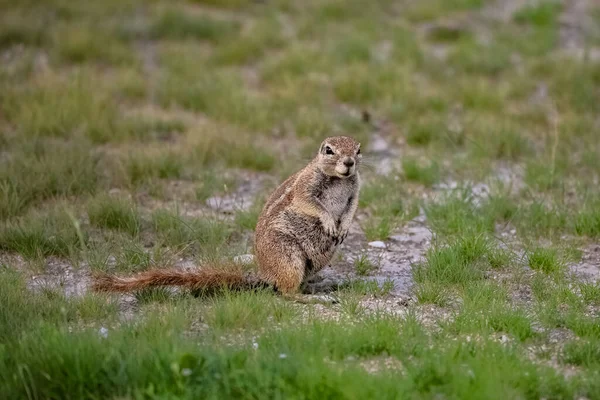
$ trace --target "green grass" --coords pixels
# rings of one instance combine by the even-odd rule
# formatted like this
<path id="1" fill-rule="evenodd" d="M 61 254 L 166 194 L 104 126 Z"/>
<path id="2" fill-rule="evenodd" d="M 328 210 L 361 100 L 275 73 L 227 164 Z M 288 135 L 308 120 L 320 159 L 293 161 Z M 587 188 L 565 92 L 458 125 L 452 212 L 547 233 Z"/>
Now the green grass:
<path id="1" fill-rule="evenodd" d="M 365 296 L 368 295 L 378 297 L 383 297 L 388 295 L 394 288 L 394 282 L 390 280 L 384 280 L 381 284 L 374 280 L 360 279 L 356 279 L 345 282 L 339 286 L 339 290 L 346 290 L 353 293 Z"/>
<path id="2" fill-rule="evenodd" d="M 118 106 L 102 86 L 96 83 L 86 70 L 76 70 L 70 77 L 62 77 L 51 74 L 42 76 L 25 86 L 9 87 L 10 96 L 0 98 L 6 111 L 4 116 L 10 123 L 14 125 L 20 134 L 34 138 L 39 137 L 68 138 L 78 136 L 83 136 L 97 143 L 102 143 L 112 140 L 118 140 L 131 136 L 132 132 L 125 118 L 121 115 Z M 94 92 L 93 97 L 88 94 Z"/>
<path id="3" fill-rule="evenodd" d="M 88 323 L 99 320 L 109 322 L 117 315 L 117 302 L 102 296 L 89 294 L 83 297 L 75 298 L 67 298 L 59 290 L 50 288 L 42 288 L 29 296 L 21 296 L 27 290 L 24 278 L 14 271 L 2 269 L 0 273 L 0 284 L 2 288 L 1 296 L 3 307 L 0 317 L 2 324 L 0 330 L 0 336 L 4 344 L 18 339 L 28 331 L 46 325 L 52 325 L 57 327 L 63 324 L 70 324 L 78 322 Z"/>
<path id="4" fill-rule="evenodd" d="M 420 283 L 427 282 L 465 285 L 471 282 L 480 280 L 484 278 L 484 272 L 487 266 L 486 257 L 492 249 L 491 244 L 485 236 L 467 236 L 459 238 L 448 246 L 442 246 L 432 247 L 427 253 L 425 262 L 415 265 L 413 273 L 415 280 Z"/>
<path id="5" fill-rule="evenodd" d="M 32 15 L 18 9 L 13 10 L 4 10 L 1 20 L 0 39 L 0 48 L 7 48 L 13 45 L 22 44 L 37 46 L 44 44 L 48 37 L 44 33 L 44 17 L 38 13 Z"/>
<path id="6" fill-rule="evenodd" d="M 504 288 L 493 283 L 479 281 L 463 289 L 463 308 L 453 321 L 449 323 L 449 329 L 454 331 L 458 334 L 467 333 L 493 332 L 507 334 L 519 341 L 524 341 L 535 336 L 530 317 L 525 310 L 507 303 L 508 294 Z"/>
<path id="7" fill-rule="evenodd" d="M 547 206 L 539 202 L 535 202 L 524 206 L 518 211 L 514 219 L 518 227 L 524 232 L 529 233 L 535 236 L 544 236 L 551 237 L 558 233 L 567 231 L 568 225 L 568 215 L 565 209 L 559 206 Z"/>
<path id="8" fill-rule="evenodd" d="M 600 235 L 597 107 L 600 99 L 600 68 L 593 55 L 578 57 L 599 44 L 597 28 L 578 20 L 562 22 L 573 13 L 570 4 L 543 0 L 506 11 L 484 0 L 361 1 L 315 0 L 304 2 L 230 0 L 69 2 L 63 0 L 0 2 L 0 393 L 7 398 L 491 398 L 597 398 L 600 391 L 597 356 L 599 285 L 569 273 L 571 264 L 597 262 L 593 243 Z M 269 190 L 312 158 L 324 136 L 347 134 L 362 141 L 361 192 L 353 234 L 339 251 L 356 255 L 338 254 L 332 269 L 321 272 L 337 286 L 335 305 L 293 303 L 270 291 L 194 293 L 185 290 L 149 289 L 130 297 L 85 293 L 92 272 L 131 274 L 148 269 L 180 266 L 217 267 L 252 248 L 254 227 Z M 205 200 L 215 196 L 236 196 L 239 183 L 257 180 L 259 188 L 251 208 L 232 212 L 210 209 Z M 375 258 L 356 251 L 372 240 L 385 240 L 388 247 Z M 434 234 L 430 241 L 409 233 L 421 224 Z M 384 279 L 396 263 L 413 269 Z M 381 161 L 389 163 L 390 174 L 376 174 Z M 596 22 L 598 12 L 592 7 L 581 11 Z M 414 285 L 403 285 L 411 272 Z"/>
<path id="9" fill-rule="evenodd" d="M 422 166 L 417 160 L 406 158 L 402 162 L 402 166 L 405 178 L 409 181 L 419 182 L 426 186 L 431 186 L 439 180 L 440 173 L 438 164 L 434 162 L 429 163 L 429 165 Z"/>
<path id="10" fill-rule="evenodd" d="M 226 222 L 209 217 L 191 218 L 187 218 L 176 212 L 164 210 L 157 210 L 152 215 L 152 222 L 159 239 L 170 246 L 193 249 L 205 252 L 218 252 L 219 248 L 225 245 L 230 235 L 230 227 Z"/>
<path id="11" fill-rule="evenodd" d="M 164 39 L 195 39 L 216 42 L 225 40 L 235 34 L 238 29 L 238 25 L 233 22 L 211 18 L 200 14 L 196 15 L 177 9 L 166 9 L 157 17 L 150 29 L 153 37 Z"/>
<path id="12" fill-rule="evenodd" d="M 587 207 L 582 211 L 575 217 L 575 232 L 579 235 L 591 237 L 596 237 L 600 236 L 600 208 L 597 203 L 593 203 Z"/>
<path id="13" fill-rule="evenodd" d="M 429 118 L 421 120 L 411 121 L 407 128 L 406 140 L 408 144 L 415 146 L 425 146 L 435 141 L 438 141 L 445 136 L 447 136 L 447 129 L 444 122 L 439 118 Z"/>
<path id="14" fill-rule="evenodd" d="M 463 10 L 476 9 L 481 7 L 485 2 L 481 0 L 460 0 L 454 1 L 432 0 L 434 1 L 421 2 L 411 5 L 407 11 L 407 18 L 412 21 L 418 21 L 416 22 L 433 20 L 440 16 L 442 16 L 446 14 Z"/>
<path id="15" fill-rule="evenodd" d="M 515 12 L 513 16 L 514 20 L 520 23 L 526 23 L 538 27 L 543 27 L 556 24 L 562 7 L 560 3 L 555 1 L 543 1 L 538 4 L 533 5 L 529 5 Z"/>
<path id="16" fill-rule="evenodd" d="M 511 48 L 502 42 L 495 41 L 490 44 L 483 45 L 472 37 L 468 36 L 458 41 L 456 46 L 452 49 L 449 55 L 449 62 L 458 69 L 471 74 L 485 76 L 496 76 L 508 70 L 511 66 Z M 471 106 L 480 107 L 481 105 L 474 101 L 473 96 L 468 100 Z M 479 96 L 485 96 L 485 94 L 474 92 Z M 482 104 L 489 104 L 489 100 Z M 493 88 L 487 88 L 491 92 Z M 496 101 L 494 104 L 499 105 Z"/>
<path id="17" fill-rule="evenodd" d="M 152 264 L 152 254 L 140 244 L 134 241 L 128 242 L 123 240 L 123 246 L 120 253 L 117 254 L 116 258 L 115 269 L 119 271 L 128 272 L 134 272 L 148 269 Z"/>
<path id="18" fill-rule="evenodd" d="M 55 49 L 57 57 L 62 61 L 75 64 L 84 63 L 94 63 L 120 65 L 131 64 L 136 62 L 135 56 L 131 48 L 125 43 L 104 30 L 99 28 L 93 29 L 85 25 L 79 26 L 67 25 L 56 30 L 54 34 Z"/>
<path id="19" fill-rule="evenodd" d="M 181 154 L 174 151 L 166 151 L 152 151 L 133 153 L 128 156 L 124 161 L 124 167 L 128 180 L 131 185 L 139 185 L 157 179 L 173 179 L 180 178 L 183 174 L 184 161 Z"/>
<path id="20" fill-rule="evenodd" d="M 370 275 L 369 274 L 374 271 L 379 267 L 368 257 L 367 253 L 362 253 L 354 259 L 354 268 L 358 276 Z"/>
<path id="21" fill-rule="evenodd" d="M 597 340 L 595 341 L 574 341 L 567 343 L 563 351 L 563 361 L 567 363 L 580 366 L 597 368 L 600 357 L 600 346 Z"/>
<path id="22" fill-rule="evenodd" d="M 463 398 L 473 392 L 500 399 L 507 394 L 546 396 L 551 395 L 571 396 L 575 393 L 590 394 L 595 388 L 593 383 L 581 381 L 579 386 L 549 368 L 537 366 L 508 347 L 489 341 L 468 343 L 447 342 L 445 337 L 430 336 L 414 317 L 401 321 L 385 314 L 361 317 L 356 324 L 346 327 L 335 322 L 322 321 L 270 330 L 253 342 L 241 342 L 216 350 L 209 342 L 199 345 L 180 333 L 185 326 L 185 312 L 179 311 L 165 315 L 154 312 L 146 317 L 143 322 L 110 329 L 104 338 L 93 328 L 70 332 L 55 325 L 44 323 L 38 309 L 34 314 L 31 298 L 20 314 L 28 312 L 33 318 L 16 319 L 10 314 L 1 314 L 13 329 L 18 320 L 39 328 L 19 338 L 9 335 L 12 351 L 1 353 L 3 392 L 13 398 L 36 392 L 55 397 L 76 394 L 80 396 L 102 396 L 132 393 L 159 395 L 175 395 L 186 398 L 216 394 L 228 397 L 243 393 L 265 396 L 292 395 L 298 392 L 329 396 L 368 396 L 384 393 L 401 396 L 411 393 L 429 397 L 432 393 L 455 394 Z M 371 375 L 360 366 L 360 362 L 385 357 L 399 362 L 405 372 L 399 375 L 390 370 Z M 56 302 L 46 303 L 47 317 L 58 310 Z M 24 303 L 13 296 L 13 307 Z M 23 384 L 22 373 L 27 374 L 28 380 Z M 225 315 L 237 315 L 228 308 Z M 222 379 L 208 379 L 217 373 Z M 73 370 L 80 379 L 71 379 Z"/>
<path id="23" fill-rule="evenodd" d="M 489 134 L 483 134 L 479 140 L 472 144 L 474 148 L 474 153 L 485 158 L 498 159 L 519 160 L 533 153 L 532 145 L 526 137 L 519 133 L 511 129 L 504 128 L 496 130 L 489 131 Z"/>
<path id="24" fill-rule="evenodd" d="M 448 235 L 455 235 L 461 233 L 469 233 L 480 234 L 493 231 L 494 227 L 494 221 L 492 213 L 484 213 L 481 209 L 477 209 L 473 201 L 467 190 L 459 190 L 449 194 L 437 202 L 428 204 L 425 209 L 429 222 L 435 231 L 441 234 Z"/>
<path id="25" fill-rule="evenodd" d="M 558 253 L 555 249 L 550 249 L 539 247 L 529 252 L 528 257 L 528 263 L 531 269 L 535 270 L 539 270 L 545 273 L 552 273 L 561 271 L 564 267 L 564 264 L 560 257 Z"/>
<path id="26" fill-rule="evenodd" d="M 33 258 L 51 256 L 68 256 L 85 245 L 86 237 L 78 228 L 78 222 L 74 213 L 65 208 L 58 207 L 42 212 L 32 212 L 23 217 L 8 223 L 0 228 L 0 248 L 6 251 L 19 253 L 28 258 Z"/>
<path id="27" fill-rule="evenodd" d="M 433 304 L 442 307 L 448 305 L 449 301 L 449 294 L 445 284 L 440 284 L 433 282 L 423 282 L 417 286 L 415 290 L 415 294 L 417 301 L 421 304 Z"/>
<path id="28" fill-rule="evenodd" d="M 94 199 L 90 202 L 87 208 L 88 217 L 91 225 L 101 228 L 112 229 L 128 233 L 133 236 L 138 235 L 141 229 L 141 216 L 133 203 L 125 199 L 107 196 L 103 196 Z"/>
<path id="29" fill-rule="evenodd" d="M 101 158 L 91 150 L 89 143 L 76 141 L 69 143 L 65 143 L 42 140 L 25 141 L 21 146 L 16 147 L 13 158 L 1 160 L 0 181 L 0 219 L 4 220 L 11 217 L 20 215 L 29 208 L 56 197 L 81 196 L 95 192 L 100 180 L 100 175 L 97 169 Z"/>
<path id="30" fill-rule="evenodd" d="M 600 304 L 600 284 L 591 282 L 583 282 L 579 284 L 579 289 L 581 293 L 582 297 L 586 303 L 596 304 Z"/>
<path id="31" fill-rule="evenodd" d="M 263 58 L 267 52 L 279 49 L 285 44 L 285 40 L 281 32 L 281 27 L 278 21 L 274 19 L 269 19 L 253 26 L 250 31 L 235 40 L 230 41 L 219 47 L 210 60 L 220 65 L 240 65 L 255 62 Z"/>
<path id="32" fill-rule="evenodd" d="M 267 320 L 274 324 L 288 323 L 293 321 L 298 316 L 298 310 L 292 303 L 276 298 L 272 293 L 252 292 L 244 292 L 237 294 L 228 294 L 215 300 L 205 315 L 205 319 L 209 326 L 217 330 L 244 329 L 257 329 L 262 327 Z M 255 312 L 248 313 L 249 308 Z"/>
<path id="33" fill-rule="evenodd" d="M 362 227 L 369 241 L 370 240 L 384 240 L 388 238 L 392 232 L 399 224 L 403 219 L 412 217 L 418 212 L 415 202 L 410 207 L 406 207 L 400 180 L 394 173 L 390 175 L 376 178 L 364 185 L 361 189 L 361 195 L 359 201 L 359 207 L 367 209 L 371 213 L 371 218 L 364 223 Z"/>

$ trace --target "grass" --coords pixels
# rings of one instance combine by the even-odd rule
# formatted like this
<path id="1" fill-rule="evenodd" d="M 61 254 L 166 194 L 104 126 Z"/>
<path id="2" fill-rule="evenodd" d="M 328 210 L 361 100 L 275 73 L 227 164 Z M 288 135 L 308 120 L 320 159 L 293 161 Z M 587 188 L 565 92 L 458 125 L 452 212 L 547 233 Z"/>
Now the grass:
<path id="1" fill-rule="evenodd" d="M 281 27 L 278 21 L 273 18 L 257 24 L 252 27 L 252 29 L 236 41 L 232 41 L 221 46 L 212 57 L 211 61 L 221 65 L 241 65 L 255 62 L 263 57 L 269 50 L 276 50 L 280 48 L 286 43 L 281 32 Z"/>
<path id="2" fill-rule="evenodd" d="M 564 362 L 575 365 L 587 367 L 597 367 L 600 355 L 598 351 L 599 347 L 597 341 L 572 341 L 565 346 L 563 357 Z"/>
<path id="3" fill-rule="evenodd" d="M 0 219 L 4 220 L 21 214 L 32 206 L 38 205 L 55 197 L 84 196 L 95 192 L 100 180 L 100 175 L 97 169 L 100 159 L 92 150 L 89 143 L 76 141 L 69 143 L 65 143 L 42 140 L 32 140 L 25 143 L 15 151 L 13 158 L 2 161 L 3 167 L 0 171 Z"/>
<path id="4" fill-rule="evenodd" d="M 227 192 L 228 189 L 235 186 L 235 179 L 225 176 L 224 176 L 216 171 L 208 170 L 200 173 L 198 177 L 198 183 L 195 192 L 196 198 L 200 201 L 205 201 L 213 195 L 222 191 Z"/>
<path id="5" fill-rule="evenodd" d="M 207 16 L 190 14 L 178 9 L 172 8 L 164 11 L 157 17 L 150 29 L 152 37 L 163 39 L 190 39 L 203 40 L 213 42 L 217 42 L 225 40 L 230 37 L 239 29 L 237 24 L 232 22 L 214 19 Z"/>
<path id="6" fill-rule="evenodd" d="M 78 229 L 76 217 L 66 209 L 59 207 L 43 212 L 33 212 L 17 220 L 8 223 L 0 229 L 0 248 L 6 251 L 19 253 L 28 258 L 45 257 L 50 255 L 67 257 L 86 243 L 86 238 Z"/>
<path id="7" fill-rule="evenodd" d="M 485 158 L 498 159 L 518 160 L 532 154 L 532 146 L 526 137 L 511 129 L 503 128 L 505 129 L 493 130 L 488 134 L 484 134 L 479 142 L 474 143 L 474 154 L 483 153 L 479 155 Z"/>
<path id="8" fill-rule="evenodd" d="M 467 191 L 461 189 L 447 195 L 438 202 L 427 205 L 425 211 L 430 222 L 435 231 L 445 235 L 455 235 L 461 233 L 471 232 L 475 234 L 480 234 L 493 231 L 494 223 L 493 214 L 482 212 L 483 210 L 477 209 L 474 203 L 474 199 L 469 195 Z"/>
<path id="9" fill-rule="evenodd" d="M 149 269 L 152 264 L 152 254 L 140 244 L 134 241 L 129 242 L 127 241 L 123 241 L 121 252 L 117 254 L 114 266 L 116 270 L 124 272 L 135 272 Z"/>
<path id="10" fill-rule="evenodd" d="M 368 240 L 384 240 L 388 238 L 392 232 L 403 219 L 411 217 L 418 211 L 415 204 L 410 207 L 405 207 L 405 201 L 402 197 L 403 193 L 400 184 L 399 177 L 393 174 L 387 176 L 377 178 L 362 187 L 359 202 L 359 207 L 366 209 L 370 212 L 371 217 L 362 227 Z M 390 190 L 390 188 L 395 188 L 395 190 Z"/>
<path id="11" fill-rule="evenodd" d="M 419 182 L 426 186 L 431 186 L 439 180 L 439 167 L 436 162 L 432 162 L 428 165 L 423 166 L 413 159 L 407 158 L 402 161 L 402 166 L 405 178 L 409 181 Z"/>
<path id="12" fill-rule="evenodd" d="M 589 206 L 577 215 L 575 219 L 575 232 L 579 235 L 591 237 L 596 237 L 600 236 L 600 214 L 599 209 L 597 205 L 594 204 Z"/>
<path id="13" fill-rule="evenodd" d="M 124 161 L 124 167 L 129 183 L 134 186 L 150 182 L 155 179 L 170 179 L 180 178 L 183 174 L 184 161 L 179 154 L 174 151 L 156 151 L 152 152 L 148 151 L 147 152 L 131 153 Z"/>
<path id="14" fill-rule="evenodd" d="M 513 16 L 514 20 L 520 23 L 526 23 L 538 27 L 543 27 L 556 24 L 562 7 L 559 2 L 551 1 L 544 1 L 539 4 L 533 5 L 529 5 L 517 11 Z"/>
<path id="15" fill-rule="evenodd" d="M 528 259 L 528 263 L 531 269 L 535 270 L 539 270 L 545 273 L 552 273 L 561 271 L 564 267 L 564 265 L 557 252 L 555 249 L 550 249 L 539 247 L 532 250 L 529 254 Z"/>
<path id="16" fill-rule="evenodd" d="M 58 0 L 13 2 L 0 0 L 0 347 L 0 393 L 9 398 L 598 398 L 599 283 L 572 275 L 570 267 L 579 262 L 596 265 L 595 241 L 600 234 L 597 106 L 600 99 L 600 67 L 589 50 L 598 45 L 598 31 L 573 17 L 579 11 L 597 21 L 597 9 L 573 9 L 556 1 L 538 1 L 507 11 L 482 0 L 362 1 L 316 0 L 305 2 L 230 0 L 151 1 L 110 0 L 98 5 Z M 199 293 L 158 288 L 126 297 L 85 293 L 90 272 L 133 273 L 157 267 L 218 265 L 252 249 L 254 227 L 268 191 L 312 158 L 324 136 L 347 134 L 361 140 L 364 157 L 358 217 L 340 251 L 355 255 L 348 264 L 341 255 L 322 274 L 336 286 L 337 305 L 295 304 L 270 291 Z M 207 203 L 211 197 L 236 196 L 238 184 L 252 180 L 264 186 L 248 210 L 213 210 Z M 373 240 L 386 240 L 386 250 L 377 253 L 355 251 Z M 390 174 L 378 175 L 379 165 L 390 167 Z M 388 265 L 398 265 L 402 272 L 392 275 Z M 422 238 L 415 226 L 433 232 Z"/>
<path id="17" fill-rule="evenodd" d="M 211 218 L 187 218 L 176 212 L 164 210 L 158 210 L 152 214 L 152 223 L 159 239 L 170 246 L 193 249 L 204 252 L 218 252 L 219 248 L 225 245 L 230 235 L 230 228 L 226 222 Z"/>
<path id="18" fill-rule="evenodd" d="M 576 392 L 591 393 L 594 389 L 593 382 L 577 386 L 549 368 L 537 366 L 508 347 L 490 342 L 464 344 L 453 342 L 440 346 L 446 338 L 431 337 L 413 317 L 403 321 L 384 315 L 360 317 L 358 323 L 347 328 L 335 322 L 319 321 L 299 326 L 288 326 L 268 332 L 253 342 L 243 343 L 217 350 L 209 344 L 195 345 L 178 331 L 185 325 L 182 312 L 166 314 L 153 313 L 140 323 L 109 330 L 105 338 L 92 328 L 69 333 L 58 326 L 46 324 L 14 343 L 14 351 L 2 353 L 3 392 L 13 397 L 33 393 L 42 393 L 54 396 L 77 393 L 83 395 L 110 395 L 128 392 L 162 394 L 175 393 L 184 398 L 219 393 L 228 396 L 243 393 L 253 393 L 271 396 L 302 392 L 344 396 L 352 394 L 367 396 L 383 391 L 397 395 L 416 393 L 426 396 L 431 394 L 433 382 L 444 383 L 435 390 L 447 394 L 454 393 L 463 396 L 473 391 L 501 396 L 511 393 L 534 393 L 540 396 L 559 393 L 568 396 Z M 392 382 L 388 373 L 370 374 L 360 367 L 360 362 L 382 356 L 398 360 L 407 369 Z M 63 375 L 73 368 L 82 379 L 46 379 Z M 20 371 L 30 376 L 25 386 L 19 375 L 7 371 Z M 35 313 L 37 317 L 23 319 L 29 324 L 41 323 L 42 317 Z M 206 379 L 216 373 L 226 381 Z M 54 311 L 57 303 L 49 303 L 45 308 Z M 106 383 L 105 376 L 122 378 Z M 331 375 L 327 385 L 320 383 L 325 377 Z M 23 312 L 32 312 L 31 307 L 22 307 Z M 409 363 L 405 361 L 416 358 L 420 361 Z M 121 370 L 115 367 L 126 360 Z M 19 320 L 9 317 L 11 325 Z M 231 378 L 234 370 L 238 371 L 235 379 Z M 103 351 L 108 346 L 113 352 Z M 135 346 L 129 341 L 135 337 Z M 68 334 L 71 338 L 66 346 Z"/>
<path id="19" fill-rule="evenodd" d="M 466 236 L 458 239 L 453 243 L 446 247 L 433 247 L 428 251 L 425 262 L 415 266 L 413 273 L 414 277 L 417 282 L 428 282 L 465 285 L 473 281 L 477 281 L 483 279 L 486 266 L 486 257 L 491 250 L 491 245 L 485 236 Z"/>
<path id="20" fill-rule="evenodd" d="M 76 70 L 71 77 L 61 77 L 51 73 L 40 77 L 30 84 L 23 86 L 8 87 L 12 96 L 2 98 L 6 113 L 5 118 L 16 127 L 21 135 L 32 137 L 43 137 L 66 138 L 81 136 L 97 143 L 102 143 L 112 140 L 118 140 L 131 135 L 131 130 L 128 126 L 125 118 L 120 114 L 118 106 L 98 83 L 94 84 L 94 77 L 89 75 L 87 70 Z M 94 96 L 88 95 L 91 91 L 96 92 Z"/>
<path id="21" fill-rule="evenodd" d="M 600 303 L 600 284 L 591 282 L 584 282 L 579 285 L 580 292 L 583 298 L 586 303 L 596 304 Z"/>
<path id="22" fill-rule="evenodd" d="M 77 26 L 68 25 L 59 28 L 55 31 L 53 40 L 56 44 L 55 50 L 58 58 L 65 63 L 81 64 L 82 63 L 94 63 L 118 65 L 129 65 L 136 62 L 134 54 L 129 46 L 124 42 L 102 29 L 91 29 L 87 25 Z"/>
<path id="23" fill-rule="evenodd" d="M 272 293 L 252 292 L 245 292 L 237 294 L 228 294 L 215 300 L 205 315 L 206 322 L 212 327 L 218 330 L 245 329 L 258 329 L 268 320 L 276 324 L 292 322 L 298 316 L 298 310 L 292 303 L 286 302 L 276 298 Z M 248 309 L 252 309 L 255 311 L 248 314 Z"/>
<path id="24" fill-rule="evenodd" d="M 390 294 L 390 293 L 394 288 L 394 282 L 390 280 L 384 280 L 381 284 L 374 280 L 358 279 L 345 282 L 340 285 L 339 289 L 343 290 L 364 296 L 367 295 L 378 297 L 384 297 Z"/>
<path id="25" fill-rule="evenodd" d="M 357 274 L 357 275 L 361 276 L 368 275 L 379 267 L 373 263 L 366 253 L 363 253 L 354 259 L 354 268 Z"/>
<path id="26" fill-rule="evenodd" d="M 134 204 L 127 200 L 114 197 L 103 196 L 95 199 L 90 202 L 87 209 L 88 217 L 91 225 L 102 228 L 112 229 L 128 233 L 133 236 L 137 236 L 141 229 L 141 217 Z"/>
<path id="27" fill-rule="evenodd" d="M 426 282 L 419 285 L 415 290 L 415 295 L 417 300 L 419 304 L 433 304 L 438 306 L 443 307 L 447 306 L 449 302 L 449 295 L 445 285 L 432 282 Z"/>

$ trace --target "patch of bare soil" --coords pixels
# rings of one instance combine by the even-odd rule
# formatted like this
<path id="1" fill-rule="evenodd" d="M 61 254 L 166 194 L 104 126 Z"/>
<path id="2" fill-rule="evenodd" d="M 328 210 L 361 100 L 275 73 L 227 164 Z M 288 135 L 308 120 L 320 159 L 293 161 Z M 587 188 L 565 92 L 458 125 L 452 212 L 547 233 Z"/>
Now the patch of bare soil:
<path id="1" fill-rule="evenodd" d="M 246 173 L 239 176 L 238 180 L 239 182 L 236 188 L 224 195 L 211 197 L 206 200 L 206 205 L 216 211 L 227 214 L 233 213 L 237 211 L 246 211 L 252 206 L 257 196 L 263 189 L 268 178 L 262 174 L 252 174 Z"/>
<path id="2" fill-rule="evenodd" d="M 368 245 L 364 236 L 357 224 L 353 225 L 352 229 L 345 242 L 341 247 L 338 258 L 331 265 L 320 272 L 324 280 L 333 286 L 358 277 L 353 266 L 356 259 L 364 255 L 378 268 L 363 279 L 376 281 L 381 287 L 387 282 L 393 282 L 393 288 L 390 293 L 393 297 L 408 297 L 413 283 L 412 276 L 412 265 L 422 260 L 431 240 L 431 231 L 420 222 L 413 220 L 400 229 L 385 242 L 373 242 L 371 246 Z"/>
<path id="3" fill-rule="evenodd" d="M 48 289 L 55 290 L 59 289 L 66 297 L 78 297 L 82 296 L 88 291 L 91 281 L 91 277 L 88 268 L 82 267 L 75 267 L 64 260 L 53 258 L 47 260 L 44 273 L 36 274 L 31 276 L 28 282 L 28 288 L 34 291 Z"/>
<path id="4" fill-rule="evenodd" d="M 595 281 L 600 281 L 600 244 L 596 243 L 584 248 L 582 257 L 580 261 L 574 264 L 569 265 L 569 269 L 577 276 L 584 279 Z"/>
<path id="5" fill-rule="evenodd" d="M 399 168 L 400 164 L 401 149 L 393 145 L 390 140 L 383 135 L 376 132 L 374 132 L 369 143 L 368 152 L 371 156 L 367 161 L 367 166 L 373 168 L 375 173 L 382 175 L 386 175 Z"/>
<path id="6" fill-rule="evenodd" d="M 588 43 L 590 36 L 598 32 L 598 26 L 591 14 L 592 6 L 600 6 L 597 1 L 591 0 L 569 0 L 563 2 L 564 6 L 563 11 L 559 19 L 560 27 L 560 40 L 561 46 L 567 53 L 579 58 L 588 58 L 596 61 L 600 59 L 600 47 L 590 47 Z"/>

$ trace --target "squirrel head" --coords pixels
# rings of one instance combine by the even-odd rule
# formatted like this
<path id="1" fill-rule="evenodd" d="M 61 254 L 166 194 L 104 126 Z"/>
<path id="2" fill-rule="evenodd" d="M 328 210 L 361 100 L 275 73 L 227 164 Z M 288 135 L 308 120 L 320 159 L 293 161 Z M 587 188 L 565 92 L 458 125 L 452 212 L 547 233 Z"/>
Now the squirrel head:
<path id="1" fill-rule="evenodd" d="M 344 179 L 355 175 L 358 167 L 362 158 L 360 150 L 360 143 L 351 137 L 343 136 L 327 137 L 321 144 L 317 158 L 317 166 L 325 175 L 338 177 Z"/>

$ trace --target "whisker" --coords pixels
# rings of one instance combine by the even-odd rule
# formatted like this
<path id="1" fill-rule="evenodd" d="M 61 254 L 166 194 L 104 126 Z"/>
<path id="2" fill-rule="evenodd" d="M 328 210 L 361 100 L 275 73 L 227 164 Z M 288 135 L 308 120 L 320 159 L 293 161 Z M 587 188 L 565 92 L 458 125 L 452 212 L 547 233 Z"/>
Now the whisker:
<path id="1" fill-rule="evenodd" d="M 375 171 L 376 171 L 376 166 L 372 165 L 367 165 L 369 164 L 362 166 L 361 164 L 360 168 L 362 168 L 372 172 Z"/>

